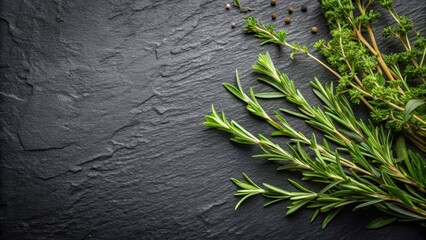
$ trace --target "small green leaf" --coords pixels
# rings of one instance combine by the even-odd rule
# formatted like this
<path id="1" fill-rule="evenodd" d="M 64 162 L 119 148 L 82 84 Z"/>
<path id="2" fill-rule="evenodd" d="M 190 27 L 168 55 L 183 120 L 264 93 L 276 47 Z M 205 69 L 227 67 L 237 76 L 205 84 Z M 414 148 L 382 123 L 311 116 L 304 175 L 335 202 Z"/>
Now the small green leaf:
<path id="1" fill-rule="evenodd" d="M 317 208 L 314 213 L 313 216 L 312 215 L 310 222 L 311 220 L 311 223 L 314 221 L 320 212 L 320 209 Z"/>
<path id="2" fill-rule="evenodd" d="M 411 212 L 404 209 L 394 204 L 390 203 L 385 203 L 385 204 L 388 208 L 401 215 L 406 217 L 415 219 L 420 220 L 425 220 L 426 218 Z"/>
<path id="3" fill-rule="evenodd" d="M 337 185 L 341 183 L 343 181 L 337 181 L 333 182 L 328 185 L 321 190 L 318 194 L 319 195 L 326 193 L 327 191 L 333 188 Z"/>
<path id="4" fill-rule="evenodd" d="M 296 196 L 291 197 L 290 200 L 297 200 L 308 199 L 312 199 L 316 197 L 318 195 L 314 193 L 309 194 L 305 194 L 304 192 L 304 194 Z"/>
<path id="5" fill-rule="evenodd" d="M 409 195 L 400 189 L 396 187 L 386 185 L 382 185 L 382 189 L 383 188 L 387 190 L 393 195 L 399 198 L 410 207 L 414 207 L 412 201 L 406 196 Z"/>
<path id="6" fill-rule="evenodd" d="M 425 100 L 417 99 L 410 99 L 406 104 L 404 108 L 404 119 L 405 121 L 409 120 L 412 115 L 413 115 L 413 111 L 420 106 L 426 103 L 426 101 Z"/>
<path id="7" fill-rule="evenodd" d="M 341 208 L 334 210 L 327 215 L 324 220 L 322 224 L 322 229 L 325 229 L 331 220 L 339 213 L 342 208 Z"/>
<path id="8" fill-rule="evenodd" d="M 291 205 L 286 208 L 288 208 L 288 212 L 287 210 L 286 215 L 289 215 L 293 213 L 305 205 L 310 202 L 310 199 L 306 199 L 304 200 L 294 201 Z"/>
<path id="9" fill-rule="evenodd" d="M 367 226 L 368 229 L 378 229 L 388 225 L 398 220 L 398 218 L 382 217 L 380 217 L 370 222 Z"/>
<path id="10" fill-rule="evenodd" d="M 233 85 L 228 83 L 223 83 L 223 86 L 230 92 L 235 96 L 241 100 L 245 102 L 246 102 L 246 99 L 244 97 L 242 92 L 237 88 Z"/>
<path id="11" fill-rule="evenodd" d="M 280 198 L 278 199 L 272 200 L 263 205 L 263 207 L 267 207 L 268 206 L 276 203 L 287 199 L 288 198 Z"/>
<path id="12" fill-rule="evenodd" d="M 275 137 L 278 136 L 286 136 L 286 134 L 285 134 L 281 131 L 275 131 L 271 133 L 271 136 Z"/>
<path id="13" fill-rule="evenodd" d="M 280 111 L 284 112 L 290 115 L 294 115 L 292 116 L 298 117 L 302 119 L 306 119 L 306 120 L 310 118 L 306 115 L 305 114 L 296 112 L 289 110 L 281 108 L 280 107 Z"/>
<path id="14" fill-rule="evenodd" d="M 238 8 L 241 12 L 253 11 L 256 9 L 248 7 L 243 7 L 240 2 L 239 0 L 233 0 L 234 6 Z"/>
<path id="15" fill-rule="evenodd" d="M 254 95 L 258 98 L 270 99 L 281 98 L 287 97 L 283 94 L 284 93 L 279 92 L 266 92 L 262 93 L 258 93 Z"/>
<path id="16" fill-rule="evenodd" d="M 314 192 L 302 186 L 293 180 L 292 179 L 288 179 L 289 182 L 294 186 L 302 191 L 311 193 L 315 193 Z"/>
<path id="17" fill-rule="evenodd" d="M 261 188 L 256 184 L 244 173 L 242 173 L 243 176 L 246 181 L 253 186 L 259 189 Z"/>
<path id="18" fill-rule="evenodd" d="M 237 179 L 233 178 L 229 179 L 237 186 L 241 188 L 241 189 L 254 190 L 259 189 L 257 188 L 256 187 L 246 183 L 242 182 Z"/>
<path id="19" fill-rule="evenodd" d="M 355 211 L 361 208 L 363 208 L 369 206 L 385 201 L 384 199 L 375 199 L 377 200 L 372 200 L 358 205 L 354 207 L 353 211 Z"/>
<path id="20" fill-rule="evenodd" d="M 290 196 L 290 192 L 289 192 L 277 187 L 264 183 L 263 185 L 267 190 L 268 193 L 272 193 L 271 192 L 275 194 L 279 194 L 283 196 L 288 196 L 288 197 Z"/>
<path id="21" fill-rule="evenodd" d="M 235 208 L 236 211 L 240 205 L 247 199 L 252 196 L 257 195 L 254 193 L 250 193 L 252 194 L 248 194 L 240 199 L 236 205 Z"/>

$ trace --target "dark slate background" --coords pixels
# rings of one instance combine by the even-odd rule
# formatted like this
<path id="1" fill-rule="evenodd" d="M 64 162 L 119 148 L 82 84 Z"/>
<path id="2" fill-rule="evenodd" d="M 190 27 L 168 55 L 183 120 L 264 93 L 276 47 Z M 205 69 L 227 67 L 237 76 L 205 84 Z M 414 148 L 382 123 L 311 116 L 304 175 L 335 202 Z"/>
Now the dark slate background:
<path id="1" fill-rule="evenodd" d="M 295 175 L 275 171 L 276 165 L 263 160 L 250 158 L 258 149 L 239 146 L 228 141 L 229 135 L 209 130 L 202 126 L 204 115 L 209 113 L 211 104 L 254 132 L 271 132 L 270 128 L 246 113 L 242 105 L 221 87 L 221 82 L 233 82 L 235 68 L 239 68 L 244 86 L 253 85 L 256 90 L 268 89 L 255 82 L 255 75 L 249 70 L 259 52 L 269 51 L 281 69 L 288 73 L 308 99 L 313 97 L 308 83 L 316 76 L 324 82 L 335 80 L 330 74 L 307 58 L 299 55 L 293 62 L 289 58 L 290 50 L 269 46 L 259 47 L 259 41 L 241 31 L 242 19 L 252 14 L 270 23 L 270 14 L 274 11 L 278 14 L 277 26 L 287 28 L 289 41 L 310 45 L 328 34 L 317 1 L 309 1 L 307 14 L 300 11 L 301 1 L 278 0 L 276 8 L 271 7 L 268 0 L 241 1 L 257 9 L 252 13 L 240 13 L 237 9 L 225 10 L 225 1 L 203 0 L 157 1 L 115 0 L 102 1 L 28 0 L 2 0 L 0 4 L 0 28 L 1 44 L 0 67 L 1 130 L 0 134 L 1 152 L 0 170 L 1 198 L 0 218 L 2 239 L 318 239 L 424 239 L 425 231 L 413 224 L 399 224 L 377 231 L 365 230 L 364 225 L 380 214 L 373 210 L 361 211 L 354 214 L 348 210 L 339 215 L 325 231 L 321 230 L 320 221 L 309 224 L 311 211 L 305 210 L 289 217 L 284 217 L 286 202 L 262 210 L 263 199 L 258 198 L 250 200 L 237 211 L 233 209 L 237 201 L 233 196 L 235 188 L 228 179 L 245 172 L 257 182 L 264 182 L 291 189 L 286 179 Z M 414 19 L 418 31 L 426 32 L 426 4 L 424 0 L 398 1 L 395 8 Z M 292 24 L 286 27 L 283 21 L 289 5 L 295 7 Z M 303 122 L 291 119 L 295 126 L 307 133 L 311 131 Z M 394 47 L 396 42 L 379 38 L 379 42 Z M 265 102 L 268 109 L 283 105 L 277 102 Z M 318 35 L 311 35 L 310 28 L 315 25 L 319 30 Z M 237 29 L 230 28 L 231 21 L 237 22 Z"/>

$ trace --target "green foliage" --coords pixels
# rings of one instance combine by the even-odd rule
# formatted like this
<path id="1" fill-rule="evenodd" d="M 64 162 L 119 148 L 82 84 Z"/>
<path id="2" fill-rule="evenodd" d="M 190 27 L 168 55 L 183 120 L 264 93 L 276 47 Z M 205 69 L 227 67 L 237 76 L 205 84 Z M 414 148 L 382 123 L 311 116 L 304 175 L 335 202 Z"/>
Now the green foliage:
<path id="1" fill-rule="evenodd" d="M 269 43 L 284 44 L 286 43 L 286 39 L 287 33 L 283 30 L 279 31 L 275 31 L 275 26 L 272 24 L 265 26 L 262 22 L 257 20 L 253 17 L 248 17 L 250 18 L 245 19 L 245 25 L 243 28 L 246 32 L 250 33 L 254 33 L 256 37 L 263 39 L 265 39 L 266 40 L 260 44 L 263 45 Z"/>
<path id="2" fill-rule="evenodd" d="M 289 48 L 293 51 L 289 57 L 293 58 L 298 53 L 302 53 L 315 60 L 336 76 L 339 80 L 337 91 L 341 94 L 347 94 L 350 100 L 355 104 L 364 103 L 371 111 L 371 117 L 378 123 L 383 123 L 387 127 L 395 131 L 402 131 L 421 151 L 426 152 L 426 108 L 420 108 L 412 114 L 404 114 L 405 106 L 412 100 L 426 101 L 426 38 L 414 31 L 413 22 L 405 16 L 398 15 L 392 5 L 394 1 L 388 0 L 369 1 L 357 0 L 319 0 L 330 31 L 331 39 L 327 41 L 322 38 L 313 46 L 322 53 L 328 62 L 326 64 L 311 54 L 306 46 L 301 46 L 296 43 L 289 44 L 286 40 L 286 34 L 284 30 L 276 31 L 272 25 L 266 26 L 261 22 L 252 17 L 247 19 L 244 29 L 248 32 L 263 40 L 262 44 L 271 43 L 281 45 Z M 394 18 L 395 23 L 385 27 L 382 34 L 386 37 L 391 36 L 401 43 L 405 51 L 388 53 L 382 52 L 376 42 L 374 28 L 374 23 L 380 19 L 381 15 L 378 11 L 370 8 L 374 5 L 381 7 Z"/>
<path id="3" fill-rule="evenodd" d="M 255 9 L 253 8 L 242 6 L 239 0 L 233 0 L 233 2 L 234 6 L 238 8 L 241 12 L 254 11 Z"/>
<path id="4" fill-rule="evenodd" d="M 336 95 L 332 85 L 323 85 L 317 79 L 311 83 L 315 94 L 323 103 L 323 108 L 315 107 L 309 104 L 303 96 L 295 87 L 294 82 L 276 68 L 269 54 L 260 54 L 256 63 L 252 68 L 259 76 L 258 80 L 273 88 L 272 92 L 254 94 L 252 87 L 248 95 L 242 89 L 240 79 L 236 71 L 236 85 L 225 83 L 224 87 L 233 95 L 245 104 L 248 111 L 273 127 L 272 137 L 288 137 L 290 142 L 284 148 L 260 133 L 256 136 L 234 121 L 228 121 L 224 113 L 218 114 L 212 106 L 212 114 L 206 116 L 205 125 L 232 134 L 231 140 L 243 144 L 257 145 L 262 153 L 254 156 L 274 161 L 280 164 L 279 170 L 295 171 L 300 173 L 303 181 L 311 181 L 322 185 L 322 190 L 316 192 L 291 179 L 287 180 L 297 191 L 286 190 L 266 183 L 259 185 L 243 173 L 244 182 L 233 178 L 230 180 L 239 188 L 234 196 L 241 197 L 235 208 L 239 208 L 245 200 L 256 195 L 261 195 L 269 200 L 265 206 L 286 200 L 290 201 L 286 214 L 290 215 L 303 208 L 315 209 L 311 222 L 321 213 L 325 214 L 322 227 L 326 227 L 342 208 L 351 207 L 355 210 L 371 207 L 375 207 L 385 213 L 387 217 L 377 219 L 369 224 L 367 228 L 379 228 L 396 221 L 414 221 L 422 224 L 426 223 L 426 164 L 420 155 L 407 150 L 404 138 L 399 138 L 394 142 L 392 131 L 357 120 L 347 99 L 342 95 Z M 297 111 L 286 109 L 275 110 L 273 115 L 269 115 L 259 102 L 256 97 L 283 98 L 288 102 L 295 105 Z M 324 136 L 321 141 L 314 134 L 307 136 L 294 128 L 282 115 L 291 115 L 302 119 L 309 125 L 321 132 Z M 415 101 L 406 106 L 406 114 L 411 114 L 424 103 Z"/>
<path id="5" fill-rule="evenodd" d="M 393 0 L 378 0 L 378 1 L 381 6 L 382 7 L 386 9 L 391 9 L 393 5 Z"/>

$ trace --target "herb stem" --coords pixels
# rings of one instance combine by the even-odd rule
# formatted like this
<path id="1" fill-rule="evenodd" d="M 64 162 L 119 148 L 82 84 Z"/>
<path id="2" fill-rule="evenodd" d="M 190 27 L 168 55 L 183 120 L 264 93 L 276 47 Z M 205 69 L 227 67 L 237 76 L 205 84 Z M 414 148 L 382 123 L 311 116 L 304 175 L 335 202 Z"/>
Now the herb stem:
<path id="1" fill-rule="evenodd" d="M 367 30 L 371 41 L 375 50 L 377 59 L 379 63 L 389 80 L 393 81 L 395 80 L 391 72 L 392 72 L 389 68 L 384 61 L 380 51 L 377 44 L 372 28 L 370 24 L 367 25 Z M 405 94 L 404 93 L 403 89 L 399 86 L 397 86 L 398 91 L 403 94 Z"/>
<path id="2" fill-rule="evenodd" d="M 355 29 L 355 32 L 357 37 L 370 51 L 373 55 L 377 56 L 377 52 L 375 51 L 373 47 L 371 47 L 371 46 L 362 35 L 361 31 L 359 29 Z"/>
<path id="3" fill-rule="evenodd" d="M 421 124 L 426 125 L 426 121 L 421 118 L 417 115 L 414 114 L 413 117 L 414 118 L 421 123 Z"/>
<path id="4" fill-rule="evenodd" d="M 401 24 L 399 20 L 399 16 L 397 16 L 397 14 L 394 8 L 392 6 L 392 8 L 387 11 L 390 13 L 390 14 L 399 25 Z"/>
<path id="5" fill-rule="evenodd" d="M 329 71 L 333 74 L 340 79 L 341 77 L 342 79 L 342 76 L 331 68 L 326 64 L 308 52 L 307 55 L 308 56 L 312 58 L 312 59 L 316 61 L 323 66 Z"/>
<path id="6" fill-rule="evenodd" d="M 426 56 L 426 46 L 423 51 L 422 58 L 420 64 L 419 68 L 420 67 L 422 67 Z"/>
<path id="7" fill-rule="evenodd" d="M 285 41 L 284 43 L 272 34 L 266 30 L 257 26 L 256 25 L 256 30 L 263 33 L 268 35 L 276 41 L 276 42 L 295 50 L 299 51 L 301 49 L 299 49 Z M 323 66 L 338 78 L 342 78 L 342 76 L 331 68 L 326 64 L 308 52 L 305 53 L 305 54 Z"/>
<path id="8" fill-rule="evenodd" d="M 340 48 L 341 52 L 346 64 L 351 72 L 354 72 L 354 76 L 353 76 L 355 80 L 360 87 L 363 87 L 363 85 L 361 81 L 353 70 L 352 66 L 351 65 L 348 61 L 346 57 L 346 55 L 343 46 L 342 38 L 340 35 L 339 40 Z M 342 31 L 341 26 L 339 22 L 337 22 L 339 29 L 340 33 Z M 363 100 L 366 102 L 368 102 L 365 99 Z"/>
<path id="9" fill-rule="evenodd" d="M 370 24 L 367 24 L 367 29 L 370 39 L 372 43 L 373 47 L 368 43 L 362 35 L 360 30 L 356 29 L 355 30 L 358 37 L 363 43 L 376 57 L 381 67 L 385 73 L 389 80 L 395 80 L 392 75 L 390 70 L 383 60 L 376 41 Z M 357 5 L 361 15 L 364 16 L 365 14 L 365 9 L 361 4 L 359 0 L 356 0 Z M 398 90 L 403 94 L 403 90 L 398 85 Z"/>

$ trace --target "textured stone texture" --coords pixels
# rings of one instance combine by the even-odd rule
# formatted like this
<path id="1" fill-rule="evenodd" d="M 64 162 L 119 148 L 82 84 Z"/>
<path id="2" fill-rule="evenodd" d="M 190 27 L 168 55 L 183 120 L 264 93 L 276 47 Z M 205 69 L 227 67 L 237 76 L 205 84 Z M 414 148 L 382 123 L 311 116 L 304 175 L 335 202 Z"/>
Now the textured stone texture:
<path id="1" fill-rule="evenodd" d="M 132 0 L 84 1 L 46 0 L 42 1 L 20 0 L 2 0 L 0 4 L 0 97 L 1 101 L 0 164 L 1 195 L 0 230 L 1 239 L 316 239 L 423 239 L 426 232 L 415 225 L 399 224 L 377 231 L 366 231 L 364 226 L 379 213 L 374 211 L 344 212 L 335 219 L 327 230 L 320 230 L 320 222 L 309 224 L 310 211 L 303 211 L 291 217 L 284 217 L 285 203 L 262 209 L 262 199 L 250 200 L 237 211 L 232 210 L 237 200 L 232 196 L 235 189 L 229 182 L 229 177 L 239 177 L 244 170 L 256 181 L 289 187 L 286 179 L 292 175 L 275 171 L 276 165 L 249 157 L 258 150 L 229 143 L 225 134 L 207 130 L 202 126 L 203 116 L 209 112 L 211 103 L 253 131 L 271 130 L 244 112 L 243 106 L 221 87 L 221 82 L 234 82 L 234 69 L 239 68 L 246 88 L 250 83 L 260 90 L 250 69 L 259 52 L 269 51 L 307 96 L 312 96 L 309 84 L 314 75 L 327 82 L 334 78 L 323 69 L 302 55 L 290 62 L 288 50 L 270 46 L 260 47 L 258 40 L 241 32 L 242 19 L 253 14 L 269 22 L 271 13 L 275 11 L 278 16 L 277 25 L 288 30 L 290 40 L 310 45 L 327 33 L 317 1 L 309 1 L 307 14 L 300 11 L 301 2 L 280 0 L 274 9 L 267 0 L 242 1 L 258 10 L 253 13 L 240 13 L 234 8 L 225 11 L 225 2 L 212 0 L 140 1 Z M 397 9 L 415 20 L 418 30 L 426 31 L 426 5 L 424 0 L 397 2 Z M 294 9 L 292 25 L 285 26 L 282 19 L 288 15 L 286 9 L 291 5 Z M 309 34 L 313 25 L 319 27 L 318 35 Z M 296 126 L 310 132 L 302 122 L 295 121 Z M 237 29 L 230 28 L 231 21 L 237 22 Z M 380 39 L 390 46 L 395 43 Z"/>

